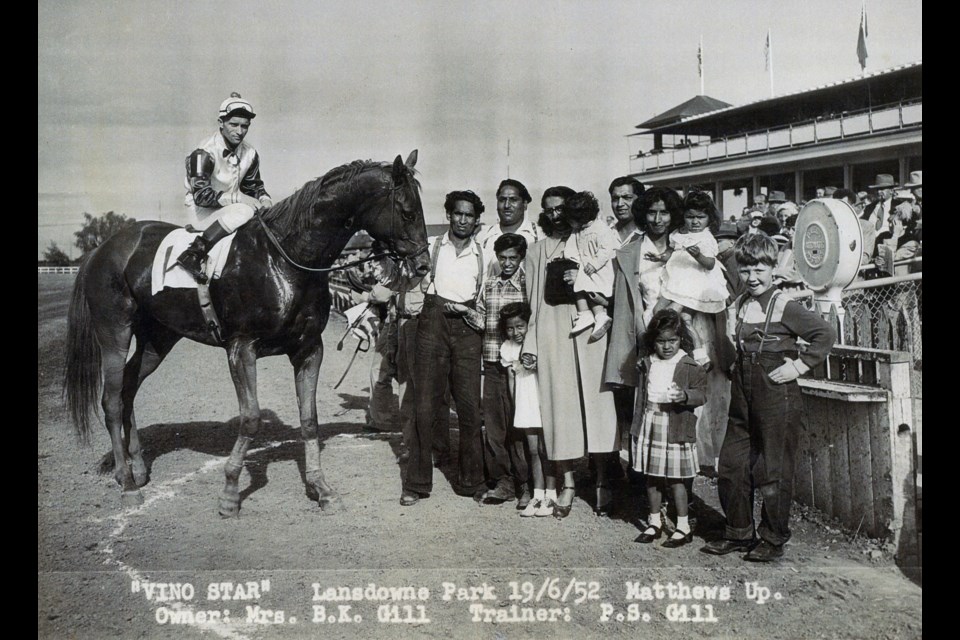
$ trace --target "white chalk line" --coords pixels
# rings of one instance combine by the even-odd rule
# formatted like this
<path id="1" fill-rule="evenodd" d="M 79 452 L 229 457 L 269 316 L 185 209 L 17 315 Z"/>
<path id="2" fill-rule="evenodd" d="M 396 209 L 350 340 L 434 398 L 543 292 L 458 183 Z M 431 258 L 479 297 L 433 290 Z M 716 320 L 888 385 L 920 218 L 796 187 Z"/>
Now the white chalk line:
<path id="1" fill-rule="evenodd" d="M 133 508 L 125 508 L 120 513 L 103 518 L 91 517 L 87 520 L 98 524 L 111 520 L 116 523 L 99 552 L 107 556 L 103 564 L 115 566 L 132 581 L 148 582 L 137 569 L 114 557 L 114 543 L 123 533 L 130 524 L 132 516 L 138 515 L 159 501 L 174 498 L 177 494 L 174 488 L 185 484 L 194 477 L 205 474 L 222 467 L 225 461 L 222 457 L 205 462 L 200 468 L 178 478 L 161 483 L 154 488 L 142 504 Z M 249 637 L 230 627 L 223 626 L 221 622 L 207 622 L 190 625 L 202 631 L 211 631 L 220 637 L 229 640 L 249 640 Z M 302 440 L 287 440 L 271 443 L 265 446 L 249 450 L 247 456 L 253 455 L 291 443 L 302 442 Z M 193 611 L 193 605 L 176 602 L 167 608 L 179 611 Z"/>
<path id="2" fill-rule="evenodd" d="M 114 544 L 130 524 L 132 516 L 138 515 L 158 502 L 176 497 L 175 488 L 185 484 L 196 476 L 203 475 L 222 467 L 225 462 L 224 458 L 216 458 L 208 461 L 197 469 L 180 477 L 151 487 L 151 495 L 144 500 L 143 504 L 132 508 L 124 508 L 121 512 L 104 518 L 92 517 L 88 518 L 89 522 L 100 524 L 106 521 L 115 521 L 115 525 L 98 551 L 107 556 L 103 563 L 109 566 L 114 566 L 126 575 L 131 581 L 148 582 L 137 569 L 114 557 Z M 247 636 L 229 627 L 224 627 L 221 623 L 209 621 L 192 625 L 202 631 L 208 630 L 227 640 L 250 640 Z M 288 444 L 303 443 L 302 439 L 273 442 L 261 447 L 249 450 L 247 457 Z M 378 433 L 372 438 L 365 434 L 339 434 L 335 437 L 354 439 L 385 439 Z M 194 606 L 177 602 L 167 608 L 179 611 L 192 611 Z M 359 446 L 373 446 L 371 443 Z"/>

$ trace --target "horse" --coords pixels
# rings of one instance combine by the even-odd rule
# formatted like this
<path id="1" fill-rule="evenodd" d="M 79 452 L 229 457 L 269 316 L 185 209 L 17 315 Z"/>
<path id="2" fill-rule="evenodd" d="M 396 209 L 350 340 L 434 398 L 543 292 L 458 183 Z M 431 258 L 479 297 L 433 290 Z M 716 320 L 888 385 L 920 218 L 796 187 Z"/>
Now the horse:
<path id="1" fill-rule="evenodd" d="M 152 221 L 138 222 L 115 234 L 87 256 L 78 273 L 69 305 L 64 394 L 78 437 L 86 443 L 92 420 L 100 414 L 95 403 L 100 399 L 106 428 L 111 438 L 115 478 L 120 486 L 123 507 L 143 504 L 141 488 L 149 480 L 133 415 L 137 390 L 182 337 L 225 349 L 240 408 L 240 431 L 225 466 L 226 481 L 218 503 L 222 517 L 237 516 L 240 505 L 238 483 L 246 452 L 261 423 L 256 384 L 256 359 L 266 356 L 286 354 L 293 366 L 305 452 L 307 493 L 316 495 L 321 510 L 335 511 L 341 502 L 321 472 L 316 395 L 323 350 L 321 336 L 329 317 L 331 302 L 327 273 L 351 237 L 363 228 L 410 271 L 422 276 L 430 270 L 419 182 L 413 177 L 417 154 L 415 149 L 404 163 L 398 154 L 394 162 L 353 161 L 304 186 L 238 230 L 220 278 L 210 281 L 210 296 L 221 325 L 218 336 L 203 319 L 196 290 L 167 288 L 151 296 L 152 263 L 159 244 L 175 225 Z"/>

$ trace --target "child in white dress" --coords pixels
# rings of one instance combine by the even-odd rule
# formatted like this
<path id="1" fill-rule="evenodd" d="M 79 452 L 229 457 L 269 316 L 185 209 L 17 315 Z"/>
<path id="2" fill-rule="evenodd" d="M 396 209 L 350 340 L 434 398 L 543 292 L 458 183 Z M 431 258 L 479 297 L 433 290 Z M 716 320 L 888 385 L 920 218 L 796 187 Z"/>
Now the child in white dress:
<path id="1" fill-rule="evenodd" d="M 726 308 L 728 293 L 721 266 L 717 259 L 718 245 L 713 233 L 720 225 L 720 214 L 708 193 L 693 191 L 684 200 L 684 227 L 670 234 L 669 249 L 664 255 L 665 262 L 660 299 L 655 307 L 656 311 L 668 308 L 678 311 L 693 339 L 694 346 L 693 357 L 699 365 L 708 366 L 709 360 L 701 337 L 693 327 L 693 313 L 720 313 Z"/>
<path id="2" fill-rule="evenodd" d="M 599 203 L 591 192 L 581 192 L 570 198 L 564 203 L 567 217 L 574 233 L 567 245 L 565 254 L 581 264 L 573 287 L 576 297 L 577 314 L 570 336 L 576 335 L 593 326 L 590 342 L 598 340 L 606 334 L 612 324 L 612 318 L 606 313 L 606 302 L 613 294 L 614 274 L 613 259 L 621 244 L 618 234 L 599 219 Z"/>
<path id="3" fill-rule="evenodd" d="M 525 431 L 530 455 L 530 470 L 533 486 L 533 498 L 520 513 L 521 517 L 544 517 L 553 515 L 553 504 L 556 500 L 556 489 L 551 491 L 552 495 L 546 495 L 543 467 L 544 452 L 541 445 L 541 419 L 539 403 L 539 391 L 535 368 L 528 368 L 521 363 L 520 357 L 531 314 L 529 303 L 515 302 L 505 305 L 500 312 L 500 326 L 505 339 L 500 349 L 501 365 L 508 370 L 509 384 L 514 400 L 515 411 L 513 419 L 513 428 Z"/>

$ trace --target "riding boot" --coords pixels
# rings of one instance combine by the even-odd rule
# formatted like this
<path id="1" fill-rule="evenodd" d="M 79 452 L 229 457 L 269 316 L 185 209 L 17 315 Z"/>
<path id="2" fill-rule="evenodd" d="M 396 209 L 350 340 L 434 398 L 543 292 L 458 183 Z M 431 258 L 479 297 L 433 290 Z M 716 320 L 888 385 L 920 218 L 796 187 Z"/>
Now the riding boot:
<path id="1" fill-rule="evenodd" d="M 187 271 L 201 284 L 205 284 L 208 279 L 203 270 L 203 264 L 210 249 L 220 240 L 226 237 L 230 232 L 223 228 L 219 221 L 215 221 L 200 235 L 196 237 L 192 243 L 177 259 L 177 264 Z"/>

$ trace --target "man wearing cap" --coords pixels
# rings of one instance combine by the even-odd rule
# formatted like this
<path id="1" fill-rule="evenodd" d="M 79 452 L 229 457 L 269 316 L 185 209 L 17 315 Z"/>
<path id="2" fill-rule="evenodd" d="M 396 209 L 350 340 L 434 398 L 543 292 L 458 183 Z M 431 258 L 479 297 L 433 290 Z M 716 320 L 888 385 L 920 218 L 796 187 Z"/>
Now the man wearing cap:
<path id="1" fill-rule="evenodd" d="M 922 216 L 922 171 L 915 171 L 910 173 L 908 182 L 904 184 L 904 187 L 911 190 L 915 198 L 915 203 L 913 207 L 913 214 L 919 218 Z"/>
<path id="2" fill-rule="evenodd" d="M 766 215 L 776 215 L 776 212 L 780 205 L 781 205 L 787 201 L 786 194 L 782 191 L 770 191 L 767 198 L 767 210 L 763 213 Z"/>
<path id="3" fill-rule="evenodd" d="M 894 191 L 897 185 L 891 174 L 877 174 L 875 184 L 869 185 L 868 189 L 873 196 L 873 200 L 864 210 L 862 218 L 874 226 L 878 235 L 890 229 L 890 216 L 892 212 L 892 199 Z"/>
<path id="4" fill-rule="evenodd" d="M 185 204 L 195 215 L 195 226 L 203 231 L 178 259 L 177 263 L 202 283 L 207 280 L 201 266 L 210 248 L 251 219 L 257 208 L 269 208 L 273 204 L 260 176 L 258 152 L 245 139 L 252 119 L 256 116 L 251 104 L 233 92 L 230 97 L 221 103 L 219 113 L 219 131 L 204 142 L 186 158 L 186 191 Z"/>

